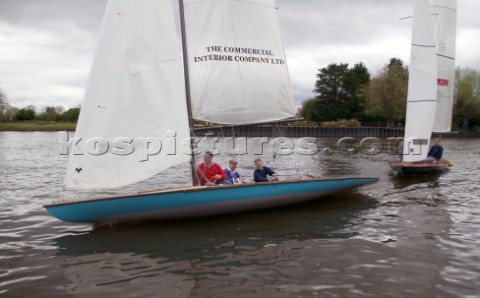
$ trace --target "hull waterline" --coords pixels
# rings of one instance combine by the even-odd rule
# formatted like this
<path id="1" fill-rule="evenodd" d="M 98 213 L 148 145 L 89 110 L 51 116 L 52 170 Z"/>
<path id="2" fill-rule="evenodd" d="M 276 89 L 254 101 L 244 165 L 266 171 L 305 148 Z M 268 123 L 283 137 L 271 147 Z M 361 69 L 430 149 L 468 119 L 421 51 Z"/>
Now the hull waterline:
<path id="1" fill-rule="evenodd" d="M 447 171 L 452 165 L 450 161 L 442 159 L 436 163 L 428 162 L 403 162 L 399 160 L 390 162 L 388 163 L 393 171 L 404 174 L 426 174 L 439 173 Z"/>
<path id="2" fill-rule="evenodd" d="M 378 178 L 341 178 L 339 179 L 317 179 L 293 181 L 210 187 L 200 187 L 177 190 L 153 192 L 128 196 L 48 205 L 44 206 L 49 213 L 62 221 L 87 223 L 121 221 L 146 220 L 159 220 L 189 218 L 209 216 L 257 210 L 307 202 L 338 192 L 378 182 Z"/>

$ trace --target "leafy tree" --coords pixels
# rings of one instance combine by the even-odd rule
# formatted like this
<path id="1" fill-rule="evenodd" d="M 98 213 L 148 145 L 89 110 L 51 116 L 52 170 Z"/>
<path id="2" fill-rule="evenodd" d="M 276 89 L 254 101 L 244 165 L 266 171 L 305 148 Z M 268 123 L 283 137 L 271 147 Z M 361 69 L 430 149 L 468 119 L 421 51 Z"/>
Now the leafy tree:
<path id="1" fill-rule="evenodd" d="M 62 116 L 63 117 L 63 121 L 70 122 L 77 122 L 79 117 L 80 112 L 80 108 L 79 107 L 77 108 L 71 108 L 64 112 Z"/>
<path id="2" fill-rule="evenodd" d="M 315 112 L 317 108 L 316 107 L 316 102 L 315 98 L 311 98 L 302 102 L 302 106 L 300 111 L 300 115 L 307 120 L 312 121 L 316 121 L 316 117 Z"/>
<path id="3" fill-rule="evenodd" d="M 45 113 L 45 119 L 50 122 L 55 121 L 56 121 L 57 117 L 57 112 L 55 108 L 56 107 L 47 107 Z"/>
<path id="4" fill-rule="evenodd" d="M 18 111 L 18 108 L 12 106 L 7 103 L 6 109 L 5 109 L 3 113 L 4 121 L 9 122 L 14 120 L 16 115 Z"/>
<path id="5" fill-rule="evenodd" d="M 29 121 L 34 120 L 35 116 L 35 112 L 33 109 L 29 109 L 25 108 L 17 111 L 15 115 L 15 119 L 18 121 Z"/>
<path id="6" fill-rule="evenodd" d="M 356 63 L 353 68 L 349 70 L 345 78 L 344 83 L 344 87 L 346 92 L 348 96 L 348 100 L 345 101 L 347 109 L 351 115 L 350 117 L 343 117 L 344 119 L 357 118 L 364 112 L 366 103 L 366 90 L 370 81 L 371 76 L 366 66 L 362 63 Z"/>
<path id="7" fill-rule="evenodd" d="M 456 69 L 456 76 L 455 87 L 456 91 L 455 95 L 454 116 L 454 122 L 456 127 L 462 127 L 464 119 L 468 119 L 470 127 L 480 126 L 480 72 L 471 68 L 459 68 Z"/>
<path id="8" fill-rule="evenodd" d="M 372 115 L 383 117 L 387 120 L 387 125 L 391 125 L 398 121 L 405 119 L 406 107 L 406 102 L 408 86 L 408 69 L 400 59 L 392 58 L 389 62 L 376 77 L 371 80 L 366 92 L 367 96 L 367 102 L 366 113 Z"/>
<path id="9" fill-rule="evenodd" d="M 359 63 L 350 68 L 348 64 L 343 63 L 339 64 L 331 64 L 324 68 L 320 69 L 318 74 L 314 92 L 318 94 L 314 99 L 307 100 L 303 105 L 302 110 L 302 115 L 306 120 L 320 122 L 354 118 L 360 116 L 363 112 L 365 105 L 365 98 L 362 91 L 368 83 L 370 79 L 370 75 L 367 69 L 363 63 Z"/>
<path id="10" fill-rule="evenodd" d="M 6 121 L 5 113 L 9 105 L 8 104 L 6 94 L 0 88 L 0 122 L 5 121 Z"/>

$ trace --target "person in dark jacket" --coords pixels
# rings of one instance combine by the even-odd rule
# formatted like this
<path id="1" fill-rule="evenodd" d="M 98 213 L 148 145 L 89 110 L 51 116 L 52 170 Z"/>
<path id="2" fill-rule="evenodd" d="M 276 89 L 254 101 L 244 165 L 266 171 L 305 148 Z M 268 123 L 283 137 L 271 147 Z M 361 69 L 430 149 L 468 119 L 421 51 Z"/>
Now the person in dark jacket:
<path id="1" fill-rule="evenodd" d="M 428 162 L 437 162 L 442 159 L 443 155 L 444 149 L 440 144 L 441 141 L 440 138 L 435 138 L 434 141 L 434 146 L 432 146 L 425 161 Z"/>
<path id="2" fill-rule="evenodd" d="M 274 171 L 267 167 L 263 165 L 263 161 L 260 159 L 255 159 L 255 163 L 256 169 L 254 172 L 254 181 L 257 182 L 265 182 L 278 181 L 277 175 Z"/>

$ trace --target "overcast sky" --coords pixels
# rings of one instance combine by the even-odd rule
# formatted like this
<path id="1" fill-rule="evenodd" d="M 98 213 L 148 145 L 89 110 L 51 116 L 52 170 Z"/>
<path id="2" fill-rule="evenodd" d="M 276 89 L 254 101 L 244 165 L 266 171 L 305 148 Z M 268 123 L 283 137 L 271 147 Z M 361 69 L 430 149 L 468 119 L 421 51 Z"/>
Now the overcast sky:
<path id="1" fill-rule="evenodd" d="M 0 0 L 0 87 L 7 94 L 9 102 L 16 106 L 21 107 L 32 104 L 40 108 L 49 105 L 61 105 L 67 108 L 80 105 L 107 0 Z M 409 63 L 411 20 L 400 21 L 400 17 L 412 16 L 413 0 L 277 0 L 289 67 L 297 105 L 311 96 L 317 70 L 331 63 L 351 63 L 364 62 L 374 76 L 384 66 L 391 57 L 397 57 Z M 458 0 L 457 61 L 458 66 L 480 68 L 480 0 Z"/>

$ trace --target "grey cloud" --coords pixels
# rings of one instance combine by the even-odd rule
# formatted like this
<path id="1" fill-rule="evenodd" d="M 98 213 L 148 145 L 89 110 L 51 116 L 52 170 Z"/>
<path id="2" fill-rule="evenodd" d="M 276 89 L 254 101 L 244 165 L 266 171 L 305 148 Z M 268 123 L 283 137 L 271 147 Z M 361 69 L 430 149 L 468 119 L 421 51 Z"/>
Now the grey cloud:
<path id="1" fill-rule="evenodd" d="M 77 105 L 83 94 L 83 90 L 107 0 L 0 0 L 0 23 L 14 29 L 11 34 L 25 34 L 25 36 L 6 36 L 12 47 L 9 54 L 13 57 L 20 57 L 24 61 L 13 61 L 0 57 L 0 85 L 10 96 L 10 100 L 20 105 L 27 102 L 51 104 Z M 280 22 L 290 66 L 293 87 L 297 104 L 313 95 L 312 91 L 317 69 L 334 62 L 365 62 L 373 74 L 382 67 L 389 57 L 398 56 L 408 60 L 408 42 L 411 21 L 400 21 L 400 18 L 412 14 L 412 1 L 397 0 L 278 0 Z M 459 34 L 464 40 L 459 40 L 458 59 L 459 65 L 480 68 L 480 59 L 478 52 L 480 37 L 480 23 L 477 15 L 480 10 L 480 1 L 466 0 L 458 0 Z M 0 29 L 0 41 L 3 33 Z M 46 67 L 49 71 L 41 71 Z"/>
<path id="2" fill-rule="evenodd" d="M 22 0 L 2 0 L 0 3 L 0 20 L 6 22 L 16 25 L 24 26 L 43 27 L 51 27 L 63 23 L 71 23 L 88 30 L 97 30 L 101 22 L 107 1 L 103 0 Z"/>

